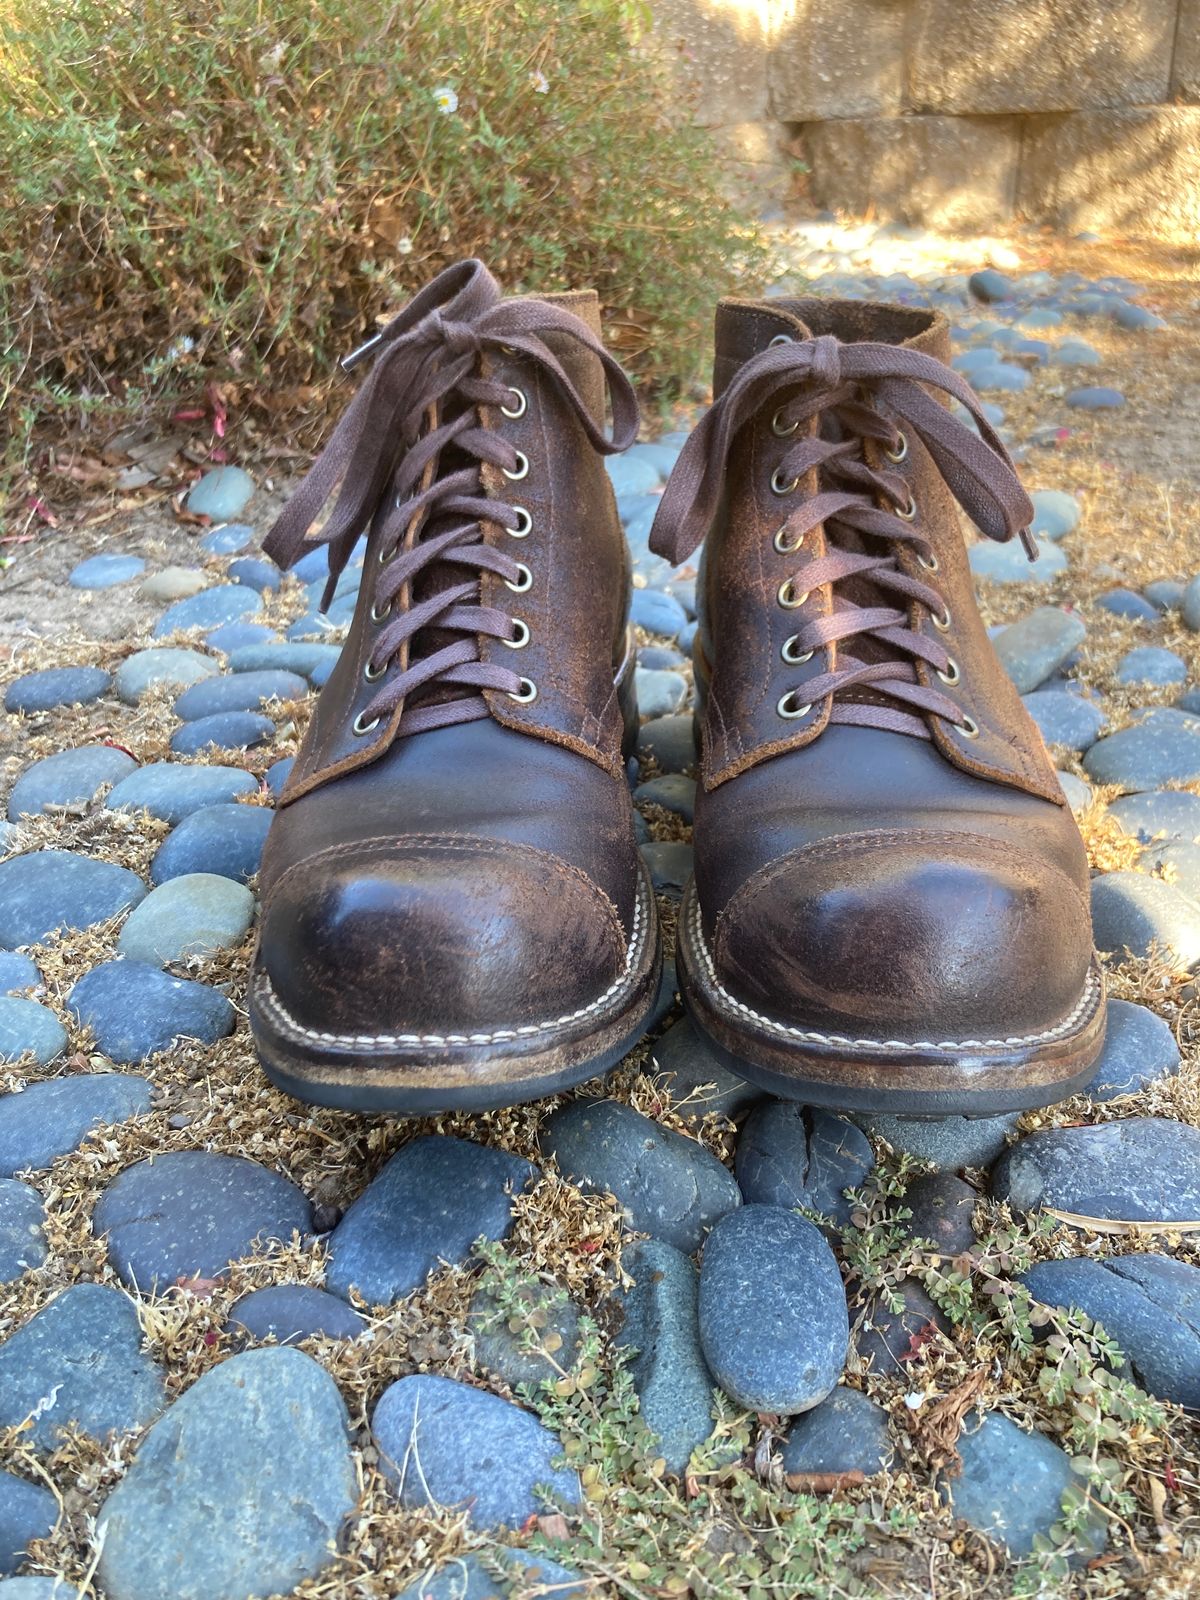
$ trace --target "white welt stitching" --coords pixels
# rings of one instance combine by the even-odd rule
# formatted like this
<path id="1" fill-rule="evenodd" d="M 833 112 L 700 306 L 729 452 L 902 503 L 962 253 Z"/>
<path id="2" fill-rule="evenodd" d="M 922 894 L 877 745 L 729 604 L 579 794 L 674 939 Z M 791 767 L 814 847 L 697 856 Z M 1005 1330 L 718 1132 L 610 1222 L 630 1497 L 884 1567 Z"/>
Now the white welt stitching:
<path id="1" fill-rule="evenodd" d="M 1068 1017 L 1054 1028 L 1028 1035 L 986 1040 L 917 1042 L 855 1038 L 789 1026 L 757 1012 L 730 994 L 719 981 L 704 935 L 699 902 L 693 897 L 688 919 L 693 947 L 700 955 L 709 984 L 724 1007 L 738 1012 L 771 1031 L 804 1041 L 865 1049 L 921 1052 L 1016 1047 L 1050 1041 L 1073 1031 L 1078 1021 L 1098 1004 L 1101 979 L 1095 968 L 1091 969 L 1081 999 Z"/>
<path id="2" fill-rule="evenodd" d="M 259 974 L 262 1004 L 282 1031 L 294 1037 L 345 1048 L 412 1046 L 483 1045 L 510 1041 L 566 1026 L 601 1010 L 627 986 L 638 961 L 650 920 L 643 909 L 646 890 L 643 881 L 639 886 L 623 973 L 598 999 L 573 1012 L 548 1021 L 485 1033 L 463 1034 L 385 1034 L 371 1035 L 343 1034 L 309 1029 L 298 1022 L 284 1007 L 265 972 Z"/>

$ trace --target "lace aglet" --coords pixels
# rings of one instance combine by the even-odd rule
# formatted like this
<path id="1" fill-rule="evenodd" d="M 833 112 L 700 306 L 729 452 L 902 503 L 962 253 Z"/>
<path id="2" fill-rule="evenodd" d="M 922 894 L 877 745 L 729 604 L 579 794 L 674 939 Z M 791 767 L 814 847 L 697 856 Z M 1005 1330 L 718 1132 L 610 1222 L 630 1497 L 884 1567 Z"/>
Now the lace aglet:
<path id="1" fill-rule="evenodd" d="M 370 356 L 374 353 L 383 340 L 383 333 L 377 333 L 350 352 L 340 360 L 339 365 L 341 370 L 346 373 L 350 373 Z"/>

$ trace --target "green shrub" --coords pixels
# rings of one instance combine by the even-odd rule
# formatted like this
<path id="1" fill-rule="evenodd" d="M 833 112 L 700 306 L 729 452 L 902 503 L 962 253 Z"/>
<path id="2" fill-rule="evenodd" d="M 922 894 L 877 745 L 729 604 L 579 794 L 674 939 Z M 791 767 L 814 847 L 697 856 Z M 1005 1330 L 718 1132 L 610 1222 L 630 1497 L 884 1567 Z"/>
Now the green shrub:
<path id="1" fill-rule="evenodd" d="M 270 379 L 281 395 L 323 373 L 367 325 L 456 257 L 481 254 L 511 291 L 594 284 L 605 305 L 611 342 L 642 377 L 670 387 L 697 367 L 714 294 L 726 286 L 733 258 L 753 247 L 717 192 L 706 136 L 681 122 L 659 69 L 637 42 L 642 8 L 623 0 L 107 0 L 7 0 L 0 22 L 0 313 L 15 336 L 4 340 L 8 392 L 64 398 L 113 393 L 140 401 L 184 374 Z"/>

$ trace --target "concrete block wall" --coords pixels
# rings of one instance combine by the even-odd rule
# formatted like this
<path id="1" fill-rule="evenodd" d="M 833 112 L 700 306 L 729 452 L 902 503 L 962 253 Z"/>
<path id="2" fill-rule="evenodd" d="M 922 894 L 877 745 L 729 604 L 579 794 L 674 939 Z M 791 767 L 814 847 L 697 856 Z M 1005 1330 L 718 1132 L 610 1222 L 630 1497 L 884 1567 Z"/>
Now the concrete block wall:
<path id="1" fill-rule="evenodd" d="M 805 164 L 808 194 L 815 205 L 946 227 L 987 228 L 1017 216 L 1064 227 L 1200 240 L 1200 0 L 651 0 L 655 45 L 669 61 L 697 118 L 720 132 L 739 189 L 780 187 L 792 158 Z"/>

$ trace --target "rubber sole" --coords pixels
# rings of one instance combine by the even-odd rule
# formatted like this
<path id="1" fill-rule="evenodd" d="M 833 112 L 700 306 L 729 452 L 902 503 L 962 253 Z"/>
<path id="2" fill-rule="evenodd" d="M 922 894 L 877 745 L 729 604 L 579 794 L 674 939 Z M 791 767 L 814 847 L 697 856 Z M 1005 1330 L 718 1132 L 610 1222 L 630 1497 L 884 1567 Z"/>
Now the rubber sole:
<path id="1" fill-rule="evenodd" d="M 340 1035 L 307 1028 L 287 1012 L 257 961 L 250 982 L 249 1013 L 252 1032 L 264 1070 L 277 1088 L 306 1103 L 359 1112 L 423 1116 L 452 1111 L 484 1112 L 552 1095 L 610 1070 L 636 1045 L 651 1023 L 664 976 L 655 902 L 648 874 L 643 868 L 626 971 L 593 1003 L 543 1025 L 500 1026 L 487 1034 L 424 1036 L 396 1035 Z"/>
<path id="2" fill-rule="evenodd" d="M 706 944 L 693 882 L 687 888 L 680 911 L 676 963 L 681 993 L 693 1021 L 731 1071 L 778 1097 L 834 1110 L 933 1118 L 957 1115 L 979 1118 L 1027 1110 L 1057 1102 L 1086 1087 L 1103 1046 L 1106 1016 L 1103 974 L 1095 959 L 1077 1006 L 1059 1025 L 1019 1039 L 906 1041 L 891 1039 L 852 1038 L 795 1025 L 753 1010 L 722 987 Z"/>

